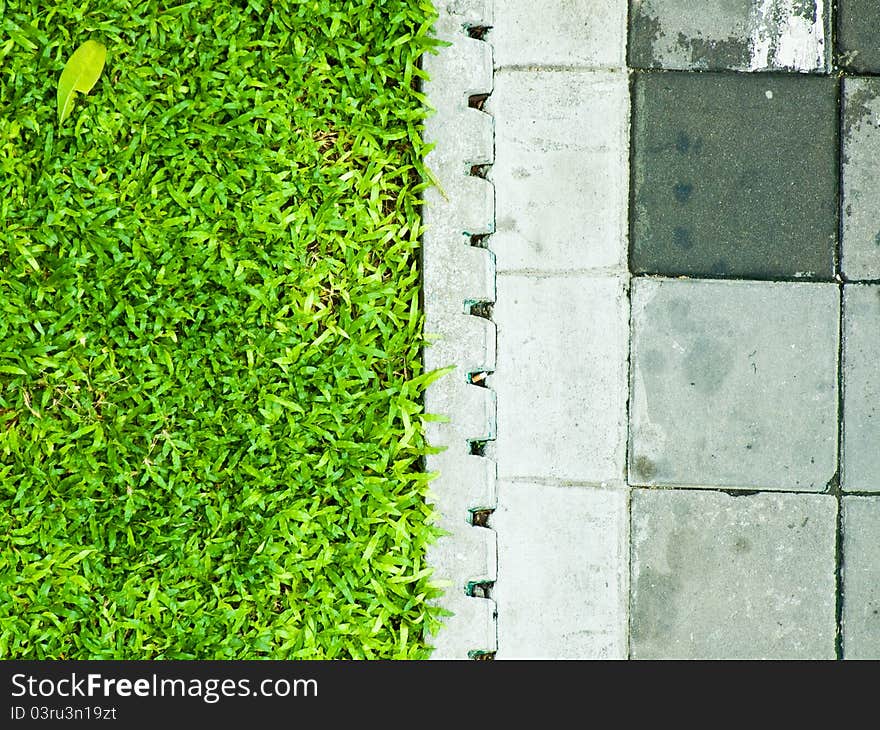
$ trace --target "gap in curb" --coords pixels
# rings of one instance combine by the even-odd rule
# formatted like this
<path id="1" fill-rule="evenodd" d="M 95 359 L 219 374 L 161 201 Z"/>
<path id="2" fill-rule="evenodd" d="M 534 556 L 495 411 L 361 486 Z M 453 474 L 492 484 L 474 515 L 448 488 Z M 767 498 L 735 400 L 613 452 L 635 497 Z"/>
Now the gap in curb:
<path id="1" fill-rule="evenodd" d="M 485 39 L 485 37 L 491 28 L 491 26 L 485 25 L 466 26 L 467 33 L 470 38 L 481 41 Z"/>
<path id="2" fill-rule="evenodd" d="M 479 317 L 484 319 L 491 320 L 493 316 L 493 303 L 488 301 L 484 301 L 480 302 L 476 302 L 471 304 L 469 308 L 469 314 L 473 316 Z"/>
<path id="3" fill-rule="evenodd" d="M 478 661 L 494 661 L 496 657 L 496 652 L 472 651 L 468 652 L 468 656 L 471 660 Z"/>
<path id="4" fill-rule="evenodd" d="M 490 95 L 486 93 L 471 95 L 468 99 L 468 107 L 483 111 L 484 105 L 486 101 Z"/>
<path id="5" fill-rule="evenodd" d="M 480 527 L 490 529 L 489 521 L 495 509 L 476 509 L 471 511 L 471 524 L 476 527 Z"/>
<path id="6" fill-rule="evenodd" d="M 474 456 L 485 457 L 487 453 L 485 453 L 488 442 L 488 440 L 473 440 L 469 442 L 469 453 Z"/>
<path id="7" fill-rule="evenodd" d="M 470 171 L 470 176 L 479 178 L 483 179 L 487 179 L 488 172 L 491 166 L 490 164 L 483 164 L 481 165 L 475 165 L 471 166 Z"/>
<path id="8" fill-rule="evenodd" d="M 489 371 L 476 371 L 468 374 L 468 383 L 482 388 L 488 388 L 487 379 L 491 374 Z"/>
<path id="9" fill-rule="evenodd" d="M 474 598 L 491 599 L 494 586 L 494 581 L 484 581 L 480 582 L 469 582 L 466 589 L 467 596 Z"/>

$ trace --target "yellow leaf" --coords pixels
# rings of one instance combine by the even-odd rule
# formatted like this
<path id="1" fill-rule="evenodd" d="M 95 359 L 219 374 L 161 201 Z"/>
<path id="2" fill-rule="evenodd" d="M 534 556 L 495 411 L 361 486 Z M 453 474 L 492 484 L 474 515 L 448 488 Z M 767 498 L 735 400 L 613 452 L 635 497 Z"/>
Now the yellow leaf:
<path id="1" fill-rule="evenodd" d="M 59 123 L 63 123 L 71 111 L 76 91 L 88 94 L 97 82 L 102 72 L 106 58 L 106 49 L 104 45 L 96 41 L 89 40 L 82 44 L 72 55 L 65 66 L 59 79 L 57 95 Z"/>

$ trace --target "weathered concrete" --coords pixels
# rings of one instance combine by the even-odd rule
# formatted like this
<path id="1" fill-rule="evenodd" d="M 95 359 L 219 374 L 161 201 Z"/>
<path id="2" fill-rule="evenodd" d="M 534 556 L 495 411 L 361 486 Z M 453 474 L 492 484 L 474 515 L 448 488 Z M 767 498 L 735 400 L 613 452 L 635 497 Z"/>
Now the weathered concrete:
<path id="1" fill-rule="evenodd" d="M 880 543 L 880 497 L 847 497 L 843 499 L 844 534 L 843 547 L 843 658 L 856 659 L 880 659 L 880 561 L 878 557 L 877 548 Z"/>
<path id="2" fill-rule="evenodd" d="M 424 351 L 428 371 L 453 366 L 456 370 L 433 384 L 425 395 L 425 411 L 448 419 L 427 423 L 428 443 L 444 451 L 427 457 L 427 469 L 440 475 L 431 485 L 431 498 L 438 526 L 448 533 L 431 546 L 427 557 L 436 582 L 447 589 L 439 604 L 453 614 L 438 635 L 426 637 L 435 658 L 467 658 L 474 653 L 490 653 L 496 650 L 493 601 L 466 596 L 469 583 L 492 582 L 496 575 L 494 532 L 470 525 L 471 509 L 495 507 L 495 469 L 492 460 L 470 454 L 470 441 L 494 438 L 495 403 L 492 391 L 468 383 L 470 373 L 490 371 L 495 367 L 495 327 L 490 321 L 469 315 L 470 304 L 494 300 L 494 266 L 490 252 L 471 246 L 470 236 L 490 233 L 494 226 L 494 197 L 491 182 L 469 175 L 470 167 L 489 164 L 493 161 L 492 118 L 468 106 L 468 96 L 491 92 L 493 71 L 490 46 L 466 35 L 464 27 L 492 24 L 487 0 L 449 0 L 438 3 L 437 36 L 453 44 L 423 58 L 430 77 L 424 92 L 437 111 L 426 123 L 426 140 L 436 145 L 425 161 L 441 184 L 425 193 L 423 256 L 425 316 L 425 333 L 432 344 Z"/>
<path id="3" fill-rule="evenodd" d="M 837 471 L 837 453 L 839 290 L 832 284 L 637 279 L 633 283 L 632 381 L 629 479 L 632 484 L 822 491 Z"/>
<path id="4" fill-rule="evenodd" d="M 488 38 L 494 47 L 496 67 L 519 66 L 569 66 L 619 68 L 623 66 L 626 43 L 627 0 L 506 0 L 499 4 L 495 25 Z"/>
<path id="5" fill-rule="evenodd" d="M 551 486 L 529 483 L 509 483 L 501 481 L 499 485 L 499 507 L 491 521 L 499 536 L 499 577 L 494 591 L 498 607 L 498 658 L 570 658 L 593 659 L 626 657 L 627 559 L 627 496 L 625 490 Z"/>
<path id="6" fill-rule="evenodd" d="M 835 654 L 836 616 L 835 546 L 837 502 L 832 496 L 767 494 L 734 497 L 715 492 L 664 490 L 634 490 L 632 497 L 632 591 L 631 656 L 635 658 L 754 659 L 834 658 Z"/>
<path id="7" fill-rule="evenodd" d="M 639 73 L 635 80 L 634 187 L 631 269 L 634 273 L 757 278 L 802 277 L 833 279 L 838 230 L 838 120 L 836 79 L 787 75 Z"/>
<path id="8" fill-rule="evenodd" d="M 880 32 L 880 4 L 875 0 L 837 0 L 837 47 L 841 64 L 857 72 L 866 73 L 880 73 Z"/>
<path id="9" fill-rule="evenodd" d="M 567 277 L 540 278 L 516 275 L 500 275 L 494 317 L 499 330 L 497 372 L 489 382 L 497 393 L 497 456 L 499 477 L 553 478 L 579 482 L 622 484 L 624 475 L 626 421 L 625 416 L 628 319 L 625 276 L 594 276 L 578 274 Z"/>
<path id="10" fill-rule="evenodd" d="M 782 70 L 808 72 L 823 72 L 828 70 L 830 43 L 830 2 L 826 0 L 632 0 L 629 64 L 636 68 L 695 69 L 729 69 L 741 71 Z"/>
<path id="11" fill-rule="evenodd" d="M 880 491 L 880 366 L 880 286 L 846 285 L 844 292 L 844 425 L 842 487 L 848 491 Z"/>
<path id="12" fill-rule="evenodd" d="M 850 280 L 880 279 L 880 223 L 876 212 L 880 209 L 880 177 L 877 173 L 877 165 L 880 158 L 880 78 L 845 78 L 844 83 L 843 187 L 843 238 L 842 267 L 844 275 Z"/>
<path id="13" fill-rule="evenodd" d="M 629 105 L 629 83 L 625 73 L 577 71 L 499 71 L 495 78 L 495 90 L 485 106 L 495 118 L 497 155 L 490 177 L 496 188 L 496 231 L 491 240 L 491 248 L 496 253 L 498 270 L 566 271 L 574 268 L 625 267 L 629 185 L 625 172 L 628 165 Z"/>

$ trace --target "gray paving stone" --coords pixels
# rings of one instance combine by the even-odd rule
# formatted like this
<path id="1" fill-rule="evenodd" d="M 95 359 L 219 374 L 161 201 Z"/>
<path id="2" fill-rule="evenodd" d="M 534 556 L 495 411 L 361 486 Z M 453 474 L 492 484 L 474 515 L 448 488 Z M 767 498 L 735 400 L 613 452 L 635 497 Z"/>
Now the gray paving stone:
<path id="1" fill-rule="evenodd" d="M 633 325 L 629 480 L 631 484 L 822 491 L 837 471 L 837 437 L 839 290 L 832 284 L 638 279 L 633 282 L 632 309 Z"/>
<path id="2" fill-rule="evenodd" d="M 875 73 L 880 72 L 880 17 L 880 4 L 875 0 L 837 0 L 837 48 L 841 64 L 856 72 Z"/>
<path id="3" fill-rule="evenodd" d="M 499 331 L 497 369 L 488 382 L 497 394 L 497 435 L 496 448 L 499 477 L 534 477 L 593 483 L 623 483 L 626 439 L 626 420 L 628 311 L 625 276 L 578 276 L 542 278 L 507 274 L 498 276 L 498 296 L 493 315 Z"/>
<path id="4" fill-rule="evenodd" d="M 627 0 L 504 0 L 497 8 L 494 28 L 488 37 L 494 47 L 496 67 L 519 66 L 566 66 L 623 68 L 626 43 Z"/>
<path id="5" fill-rule="evenodd" d="M 515 71 L 499 71 L 495 78 L 495 89 L 486 106 L 495 119 L 497 157 L 489 175 L 496 187 L 496 231 L 490 240 L 499 271 L 531 269 L 537 271 L 567 270 L 572 268 L 625 267 L 628 195 L 629 83 L 626 73 L 583 71 Z"/>
<path id="6" fill-rule="evenodd" d="M 673 490 L 634 490 L 632 497 L 632 588 L 631 655 L 635 658 L 754 659 L 834 658 L 835 654 L 836 614 L 835 546 L 837 502 L 831 495 L 772 494 L 732 497 L 722 493 Z"/>
<path id="7" fill-rule="evenodd" d="M 880 367 L 880 285 L 846 285 L 844 293 L 844 425 L 842 487 L 848 491 L 880 491 Z"/>
<path id="8" fill-rule="evenodd" d="M 880 659 L 880 561 L 878 561 L 877 548 L 880 543 L 880 497 L 846 497 L 843 501 L 843 607 L 842 627 L 843 631 L 843 658 L 856 659 Z"/>
<path id="9" fill-rule="evenodd" d="M 828 69 L 830 0 L 632 0 L 630 19 L 630 65 L 637 68 L 694 69 L 729 69 L 743 71 L 783 70 L 809 72 L 824 72 Z"/>
<path id="10" fill-rule="evenodd" d="M 880 223 L 876 212 L 880 209 L 880 178 L 877 174 L 877 162 L 880 157 L 880 78 L 845 78 L 844 83 L 843 182 L 843 224 L 842 269 L 848 280 L 880 279 Z"/>
<path id="11" fill-rule="evenodd" d="M 838 233 L 838 88 L 836 78 L 790 75 L 689 73 L 637 73 L 634 91 L 633 225 L 630 263 L 633 273 L 754 278 L 803 277 L 833 280 Z"/>
<path id="12" fill-rule="evenodd" d="M 494 594 L 498 607 L 498 658 L 527 659 L 587 659 L 626 658 L 627 566 L 627 495 L 625 489 L 611 490 L 592 488 L 501 482 L 499 486 L 499 506 L 492 518 L 492 526 L 498 533 L 499 573 Z"/>

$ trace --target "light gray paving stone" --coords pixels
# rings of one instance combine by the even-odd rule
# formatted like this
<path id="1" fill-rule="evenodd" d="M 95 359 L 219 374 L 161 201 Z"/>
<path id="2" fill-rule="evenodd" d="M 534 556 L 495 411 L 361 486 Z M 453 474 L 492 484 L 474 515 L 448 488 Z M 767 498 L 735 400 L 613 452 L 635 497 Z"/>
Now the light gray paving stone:
<path id="1" fill-rule="evenodd" d="M 823 72 L 827 70 L 830 50 L 830 0 L 631 0 L 629 61 L 633 67 L 689 70 L 706 69 L 731 69 L 741 71 L 781 70 L 807 72 Z"/>
<path id="2" fill-rule="evenodd" d="M 500 482 L 499 487 L 499 507 L 491 519 L 498 535 L 499 573 L 494 595 L 498 606 L 498 659 L 591 659 L 626 658 L 627 559 L 626 542 L 628 523 L 626 490 Z"/>
<path id="3" fill-rule="evenodd" d="M 552 478 L 580 482 L 622 484 L 624 473 L 628 308 L 625 276 L 592 276 L 579 274 L 568 277 L 536 277 L 516 275 L 499 275 L 494 318 L 499 331 L 497 369 L 489 384 L 497 391 L 497 453 L 499 476 Z"/>
<path id="4" fill-rule="evenodd" d="M 880 178 L 877 174 L 877 161 L 880 157 L 880 78 L 845 78 L 844 83 L 843 181 L 843 228 L 842 267 L 844 275 L 850 280 L 880 279 L 880 220 L 877 213 L 880 208 Z"/>
<path id="5" fill-rule="evenodd" d="M 839 291 L 834 284 L 639 279 L 633 281 L 632 314 L 631 414 L 629 479 L 631 484 L 813 491 L 824 490 L 837 471 L 838 409 Z"/>
<path id="6" fill-rule="evenodd" d="M 880 491 L 880 364 L 880 285 L 847 285 L 844 290 L 844 421 L 842 487 L 848 491 Z"/>
<path id="7" fill-rule="evenodd" d="M 632 577 L 631 657 L 636 658 L 741 659 L 834 659 L 836 635 L 836 590 L 835 561 L 837 501 L 833 496 L 771 493 L 734 497 L 722 493 L 691 490 L 638 490 L 632 494 Z"/>
<path id="8" fill-rule="evenodd" d="M 494 46 L 496 67 L 517 66 L 569 66 L 621 68 L 624 64 L 624 51 L 626 47 L 627 0 L 505 0 L 498 5 L 493 28 L 488 38 Z"/>
<path id="9" fill-rule="evenodd" d="M 495 117 L 496 159 L 489 176 L 496 188 L 496 230 L 490 241 L 499 271 L 532 270 L 541 272 L 624 266 L 627 242 L 629 91 L 626 73 L 594 71 L 515 71 L 498 71 L 494 90 L 485 107 Z"/>
<path id="10" fill-rule="evenodd" d="M 843 639 L 843 657 L 851 659 L 880 659 L 880 561 L 877 556 L 880 543 L 880 497 L 844 497 L 843 502 L 844 525 L 843 530 L 843 615 L 842 619 Z"/>

